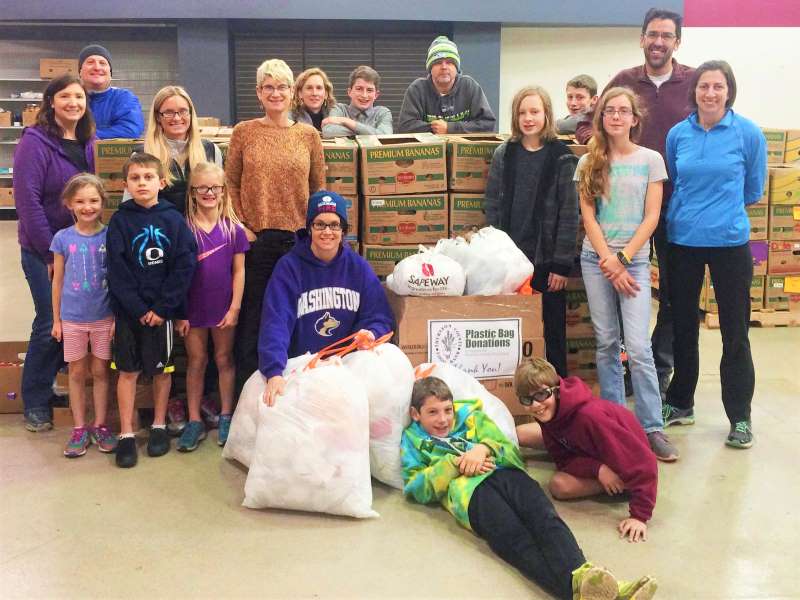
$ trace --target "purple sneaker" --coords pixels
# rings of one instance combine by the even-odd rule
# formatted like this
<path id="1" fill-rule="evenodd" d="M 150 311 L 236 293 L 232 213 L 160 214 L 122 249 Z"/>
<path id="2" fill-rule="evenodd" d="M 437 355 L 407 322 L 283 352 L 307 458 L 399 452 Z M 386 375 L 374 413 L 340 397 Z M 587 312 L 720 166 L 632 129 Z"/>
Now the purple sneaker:
<path id="1" fill-rule="evenodd" d="M 118 442 L 117 438 L 105 424 L 95 427 L 91 427 L 89 431 L 91 440 L 97 446 L 99 451 L 106 453 L 113 452 L 116 448 Z"/>
<path id="2" fill-rule="evenodd" d="M 168 403 L 167 417 L 167 429 L 170 435 L 177 436 L 181 434 L 186 425 L 187 421 L 186 411 L 184 401 L 181 399 L 176 397 L 170 399 Z"/>
<path id="3" fill-rule="evenodd" d="M 91 442 L 89 431 L 87 427 L 72 428 L 71 436 L 64 449 L 64 455 L 68 458 L 75 458 L 84 455 Z"/>
<path id="4" fill-rule="evenodd" d="M 208 429 L 214 429 L 218 427 L 219 423 L 219 411 L 213 398 L 205 396 L 201 403 L 201 414 Z"/>

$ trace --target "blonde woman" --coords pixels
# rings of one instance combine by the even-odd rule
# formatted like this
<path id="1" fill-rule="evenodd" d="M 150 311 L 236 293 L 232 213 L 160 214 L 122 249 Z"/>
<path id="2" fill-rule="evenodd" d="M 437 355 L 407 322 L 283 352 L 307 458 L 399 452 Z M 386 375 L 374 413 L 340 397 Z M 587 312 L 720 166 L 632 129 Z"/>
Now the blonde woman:
<path id="1" fill-rule="evenodd" d="M 304 228 L 308 197 L 323 187 L 325 171 L 321 137 L 311 125 L 290 121 L 289 112 L 294 81 L 292 71 L 283 60 L 274 59 L 266 61 L 258 68 L 256 94 L 265 111 L 264 117 L 239 123 L 233 130 L 226 163 L 226 179 L 234 210 L 245 227 L 251 247 L 245 258 L 245 289 L 236 337 L 237 389 L 241 389 L 244 382 L 258 367 L 258 340 L 264 291 L 277 261 L 293 247 L 295 239 L 295 231 Z"/>
<path id="2" fill-rule="evenodd" d="M 322 122 L 329 114 L 331 110 L 337 103 L 333 93 L 333 86 L 325 72 L 315 67 L 303 71 L 295 81 L 290 117 L 291 120 L 311 125 L 320 132 L 322 128 Z"/>
<path id="3" fill-rule="evenodd" d="M 201 139 L 194 106 L 190 97 L 184 88 L 179 86 L 165 86 L 155 95 L 150 111 L 143 145 L 136 148 L 137 152 L 143 151 L 159 158 L 166 174 L 166 186 L 160 193 L 160 198 L 168 200 L 182 213 L 186 213 L 187 184 L 192 168 L 200 162 L 213 162 L 222 167 L 222 153 L 215 144 L 207 140 Z M 131 197 L 126 191 L 124 199 Z"/>

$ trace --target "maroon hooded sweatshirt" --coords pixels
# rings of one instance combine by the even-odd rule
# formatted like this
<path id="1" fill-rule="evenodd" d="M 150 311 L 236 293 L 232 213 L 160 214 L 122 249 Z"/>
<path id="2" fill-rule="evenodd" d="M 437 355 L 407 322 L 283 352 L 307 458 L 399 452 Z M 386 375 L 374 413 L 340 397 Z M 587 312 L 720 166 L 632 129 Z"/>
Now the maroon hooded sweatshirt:
<path id="1" fill-rule="evenodd" d="M 650 520 L 656 500 L 658 473 L 656 458 L 650 447 L 645 433 L 634 414 L 625 407 L 595 397 L 588 386 L 578 376 L 561 379 L 559 400 L 556 413 L 552 420 L 541 425 L 545 445 L 559 470 L 581 478 L 597 478 L 600 466 L 604 463 L 621 478 L 630 497 L 629 509 L 630 516 L 644 522 Z"/>

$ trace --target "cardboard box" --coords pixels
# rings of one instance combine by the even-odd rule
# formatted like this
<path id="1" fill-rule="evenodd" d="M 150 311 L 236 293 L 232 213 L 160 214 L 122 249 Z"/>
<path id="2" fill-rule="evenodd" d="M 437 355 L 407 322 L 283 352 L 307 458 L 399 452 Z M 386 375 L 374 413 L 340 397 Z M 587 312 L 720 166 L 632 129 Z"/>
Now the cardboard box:
<path id="1" fill-rule="evenodd" d="M 784 163 L 800 163 L 800 129 L 788 130 L 786 133 L 786 141 L 784 159 Z"/>
<path id="2" fill-rule="evenodd" d="M 474 228 L 480 229 L 486 225 L 486 218 L 484 204 L 485 198 L 483 193 L 450 192 L 449 197 L 449 229 L 451 237 L 460 236 Z"/>
<path id="3" fill-rule="evenodd" d="M 650 271 L 650 280 L 651 290 L 659 290 L 660 283 L 659 282 L 660 272 L 660 268 L 651 264 Z"/>
<path id="4" fill-rule="evenodd" d="M 122 167 L 131 155 L 135 146 L 142 142 L 132 139 L 109 139 L 96 141 L 94 149 L 95 173 L 103 182 L 105 189 L 108 194 L 108 203 L 106 209 L 116 209 L 121 201 L 124 189 L 124 180 L 122 174 Z"/>
<path id="5" fill-rule="evenodd" d="M 780 276 L 768 275 L 766 279 L 764 301 L 765 308 L 774 310 L 800 312 L 800 275 L 792 275 Z"/>
<path id="6" fill-rule="evenodd" d="M 39 110 L 39 105 L 33 104 L 28 104 L 23 108 L 21 113 L 22 123 L 23 127 L 31 126 L 35 125 L 38 116 Z"/>
<path id="7" fill-rule="evenodd" d="M 53 424 L 55 428 L 72 428 L 74 423 L 72 413 L 70 408 L 59 407 L 53 409 Z M 119 432 L 121 428 L 118 408 L 116 404 L 110 403 L 106 415 L 106 425 L 110 428 L 112 432 Z M 86 423 L 91 424 L 94 419 L 93 404 L 90 400 L 91 396 L 87 396 L 86 413 Z M 139 417 L 138 410 L 134 410 L 133 415 L 133 431 L 136 432 L 142 429 Z M 87 387 L 87 394 L 91 392 Z"/>
<path id="8" fill-rule="evenodd" d="M 571 290 L 567 288 L 566 293 L 566 332 L 567 338 L 578 338 L 591 337 L 595 335 L 593 327 L 587 298 L 585 289 Z"/>
<path id="9" fill-rule="evenodd" d="M 596 354 L 597 348 L 596 339 L 593 335 L 590 337 L 567 339 L 567 368 L 569 375 L 577 376 L 587 381 L 593 381 L 597 380 L 596 366 Z"/>
<path id="10" fill-rule="evenodd" d="M 448 175 L 448 188 L 453 191 L 470 192 L 483 192 L 486 186 L 488 175 L 494 152 L 498 146 L 504 142 L 508 136 L 493 134 L 465 134 L 463 135 L 450 135 L 447 139 Z"/>
<path id="11" fill-rule="evenodd" d="M 753 260 L 753 275 L 766 275 L 768 262 L 770 251 L 770 246 L 768 241 L 750 241 L 750 247 Z"/>
<path id="12" fill-rule="evenodd" d="M 800 239 L 800 205 L 778 205 L 769 206 L 769 240 L 791 240 Z"/>
<path id="13" fill-rule="evenodd" d="M 13 117 L 12 112 L 0 109 L 0 127 L 11 127 L 13 122 Z"/>
<path id="14" fill-rule="evenodd" d="M 371 245 L 363 244 L 361 254 L 368 262 L 380 280 L 384 280 L 388 274 L 392 273 L 396 264 L 408 256 L 418 253 L 419 249 L 417 244 L 407 245 Z"/>
<path id="15" fill-rule="evenodd" d="M 756 276 L 752 278 L 750 290 L 751 310 L 762 310 L 764 306 L 765 286 L 766 276 Z"/>
<path id="16" fill-rule="evenodd" d="M 15 207 L 13 192 L 13 187 L 0 187 L 0 206 L 7 207 Z"/>
<path id="17" fill-rule="evenodd" d="M 568 144 L 568 148 L 577 156 L 580 157 L 588 152 L 588 146 L 579 144 Z"/>
<path id="18" fill-rule="evenodd" d="M 196 120 L 198 127 L 220 127 L 221 123 L 220 119 L 216 117 L 197 117 Z"/>
<path id="19" fill-rule="evenodd" d="M 348 234 L 346 239 L 353 241 L 357 241 L 359 232 L 359 200 L 358 196 L 350 196 L 342 195 L 347 204 L 347 212 Z"/>
<path id="20" fill-rule="evenodd" d="M 768 228 L 768 206 L 765 204 L 758 203 L 746 207 L 750 225 L 750 240 L 766 240 Z"/>
<path id="21" fill-rule="evenodd" d="M 356 137 L 360 150 L 361 188 L 364 195 L 370 196 L 383 195 L 440 192 L 446 191 L 446 146 L 445 139 L 430 133 L 418 133 L 380 136 L 373 135 Z"/>
<path id="22" fill-rule="evenodd" d="M 40 69 L 39 74 L 42 79 L 53 79 L 65 74 L 70 74 L 78 77 L 79 72 L 77 59 L 53 58 L 44 58 L 39 60 Z"/>
<path id="23" fill-rule="evenodd" d="M 446 193 L 429 194 L 394 196 L 373 196 L 364 198 L 363 210 L 362 241 L 367 244 L 389 244 L 434 243 L 440 239 L 448 237 L 447 231 L 448 209 L 448 197 Z"/>
<path id="24" fill-rule="evenodd" d="M 387 297 L 396 319 L 395 342 L 408 357 L 414 366 L 427 362 L 438 362 L 451 364 L 478 378 L 487 389 L 504 401 L 512 412 L 522 412 L 513 392 L 513 374 L 520 361 L 531 356 L 544 356 L 541 295 L 462 296 L 458 297 L 423 297 L 399 296 L 387 290 Z"/>
<path id="25" fill-rule="evenodd" d="M 707 269 L 706 271 L 700 294 L 699 303 L 699 308 L 706 312 L 717 313 L 718 309 L 713 286 Z"/>
<path id="26" fill-rule="evenodd" d="M 772 205 L 776 204 L 793 205 L 800 204 L 800 165 L 773 165 L 769 167 L 769 203 Z"/>
<path id="27" fill-rule="evenodd" d="M 784 157 L 786 141 L 786 131 L 777 129 L 761 128 L 767 142 L 767 148 L 768 164 L 779 164 L 784 162 Z"/>
<path id="28" fill-rule="evenodd" d="M 18 354 L 27 351 L 28 341 L 17 341 L 15 342 L 0 342 L 0 414 L 20 413 L 24 411 L 21 389 L 22 361 L 18 359 Z"/>
<path id="29" fill-rule="evenodd" d="M 791 241 L 769 241 L 768 274 L 800 274 L 800 241 L 795 240 Z"/>
<path id="30" fill-rule="evenodd" d="M 350 138 L 334 138 L 322 141 L 326 170 L 326 189 L 344 195 L 355 196 L 358 192 L 358 144 Z"/>

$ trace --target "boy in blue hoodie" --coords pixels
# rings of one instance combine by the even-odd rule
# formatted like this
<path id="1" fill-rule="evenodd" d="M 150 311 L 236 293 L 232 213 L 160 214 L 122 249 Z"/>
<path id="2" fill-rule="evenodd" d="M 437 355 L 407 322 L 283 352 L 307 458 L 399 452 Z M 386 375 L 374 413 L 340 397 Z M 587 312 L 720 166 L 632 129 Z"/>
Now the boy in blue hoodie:
<path id="1" fill-rule="evenodd" d="M 258 347 L 260 371 L 267 381 L 265 401 L 271 407 L 276 396 L 283 392 L 285 382 L 282 375 L 288 359 L 309 352 L 314 353 L 334 342 L 360 331 L 364 340 L 373 340 L 392 330 L 394 319 L 383 289 L 370 265 L 344 242 L 348 225 L 345 199 L 334 192 L 320 190 L 311 196 L 308 202 L 306 228 L 296 231 L 296 242 L 292 250 L 278 261 L 265 291 Z"/>
<path id="2" fill-rule="evenodd" d="M 485 539 L 493 551 L 555 597 L 564 600 L 649 600 L 656 592 L 655 582 L 649 576 L 632 583 L 617 582 L 607 570 L 587 562 L 572 533 L 556 512 L 536 481 L 527 474 L 519 450 L 483 412 L 481 400 L 464 400 L 454 403 L 451 391 L 444 381 L 434 376 L 417 380 L 412 391 L 410 414 L 413 422 L 403 433 L 401 447 L 405 495 L 423 504 L 439 501 L 462 525 Z"/>
<path id="3" fill-rule="evenodd" d="M 149 456 L 160 456 L 169 452 L 170 444 L 166 429 L 166 414 L 173 367 L 171 360 L 173 333 L 172 319 L 185 318 L 185 298 L 195 269 L 197 248 L 195 239 L 184 218 L 170 202 L 158 199 L 159 192 L 165 185 L 163 168 L 159 159 L 147 153 L 136 153 L 123 166 L 124 185 L 133 198 L 122 203 L 109 222 L 107 237 L 108 283 L 116 322 L 113 343 L 113 367 L 119 371 L 117 392 L 121 426 L 120 440 L 117 447 L 116 462 L 118 467 L 133 467 L 138 459 L 132 423 L 137 378 L 140 373 L 153 377 L 154 417 L 147 448 Z"/>

